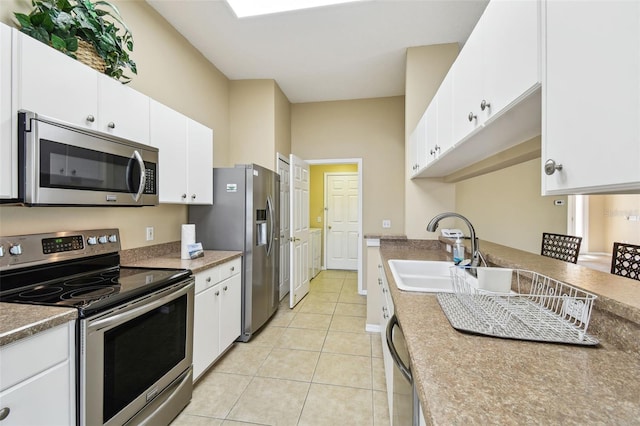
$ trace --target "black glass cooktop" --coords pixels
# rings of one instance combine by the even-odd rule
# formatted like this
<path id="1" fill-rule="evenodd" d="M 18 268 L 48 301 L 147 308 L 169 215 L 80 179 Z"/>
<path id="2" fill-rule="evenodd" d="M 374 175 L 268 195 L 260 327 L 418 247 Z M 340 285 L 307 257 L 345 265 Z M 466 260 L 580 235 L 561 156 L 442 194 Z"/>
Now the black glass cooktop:
<path id="1" fill-rule="evenodd" d="M 184 280 L 191 275 L 191 271 L 179 269 L 160 269 L 108 266 L 101 257 L 94 262 L 89 260 L 68 263 L 58 268 L 34 268 L 0 277 L 0 302 L 8 302 L 77 308 L 82 318 L 98 312 Z"/>

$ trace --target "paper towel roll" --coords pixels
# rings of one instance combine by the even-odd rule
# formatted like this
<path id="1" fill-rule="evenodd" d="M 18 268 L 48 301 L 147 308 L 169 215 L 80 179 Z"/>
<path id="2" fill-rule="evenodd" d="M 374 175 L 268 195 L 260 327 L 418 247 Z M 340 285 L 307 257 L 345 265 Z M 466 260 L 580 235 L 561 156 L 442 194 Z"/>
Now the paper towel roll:
<path id="1" fill-rule="evenodd" d="M 181 231 L 181 259 L 191 259 L 188 249 L 188 244 L 194 244 L 196 236 L 195 235 L 195 224 L 183 224 Z"/>

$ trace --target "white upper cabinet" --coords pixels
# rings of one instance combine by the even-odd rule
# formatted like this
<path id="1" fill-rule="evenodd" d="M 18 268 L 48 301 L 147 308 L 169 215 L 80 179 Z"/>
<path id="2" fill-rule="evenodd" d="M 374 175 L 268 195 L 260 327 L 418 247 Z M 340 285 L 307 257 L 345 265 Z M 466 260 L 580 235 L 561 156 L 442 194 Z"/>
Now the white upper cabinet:
<path id="1" fill-rule="evenodd" d="M 424 114 L 419 121 L 416 127 L 410 136 L 409 143 L 409 163 L 412 169 L 410 175 L 414 176 L 422 170 L 426 164 L 426 120 Z"/>
<path id="2" fill-rule="evenodd" d="M 15 58 L 16 68 L 15 89 L 16 101 L 15 110 L 24 109 L 89 129 L 95 130 L 141 143 L 149 143 L 149 98 L 133 89 L 106 75 L 102 74 L 54 49 L 16 30 L 17 45 Z"/>
<path id="3" fill-rule="evenodd" d="M 14 91 L 17 109 L 24 109 L 61 120 L 76 125 L 97 130 L 98 101 L 97 82 L 98 73 L 89 67 L 84 65 L 60 52 L 23 33 L 16 31 L 16 51 L 14 57 L 16 68 Z"/>
<path id="4" fill-rule="evenodd" d="M 98 74 L 98 121 L 97 130 L 140 143 L 149 144 L 149 97 L 136 91 L 114 79 L 104 74 Z"/>
<path id="5" fill-rule="evenodd" d="M 419 173 L 418 177 L 442 177 L 505 150 L 540 134 L 540 5 L 538 0 L 494 1 L 490 2 L 432 101 L 437 104 L 437 142 L 429 142 L 437 154 L 429 157 L 429 165 Z"/>
<path id="6" fill-rule="evenodd" d="M 186 204 L 213 204 L 213 182 L 212 177 L 213 159 L 212 130 L 192 120 L 178 112 L 154 100 L 150 100 L 150 144 L 159 149 L 159 176 L 158 185 L 160 189 L 159 199 L 161 203 Z"/>
<path id="7" fill-rule="evenodd" d="M 640 190 L 640 1 L 604 1 L 574 2 L 546 1 L 543 18 L 546 41 L 544 45 L 542 163 L 542 194 L 569 194 L 632 191 Z M 550 176 L 545 173 L 544 166 L 549 161 Z M 590 110 L 596 110 L 598 114 L 592 115 Z"/>
<path id="8" fill-rule="evenodd" d="M 12 41 L 12 32 L 11 28 L 4 24 L 0 23 L 0 142 L 0 198 L 4 199 L 17 198 L 17 141 L 12 136 L 12 129 L 15 124 L 13 118 L 11 111 L 12 92 L 11 67 Z"/>
<path id="9" fill-rule="evenodd" d="M 187 142 L 188 146 L 187 169 L 188 175 L 190 203 L 195 204 L 213 204 L 213 166 L 212 162 L 213 154 L 213 133 L 211 129 L 193 120 L 188 119 L 187 124 Z"/>

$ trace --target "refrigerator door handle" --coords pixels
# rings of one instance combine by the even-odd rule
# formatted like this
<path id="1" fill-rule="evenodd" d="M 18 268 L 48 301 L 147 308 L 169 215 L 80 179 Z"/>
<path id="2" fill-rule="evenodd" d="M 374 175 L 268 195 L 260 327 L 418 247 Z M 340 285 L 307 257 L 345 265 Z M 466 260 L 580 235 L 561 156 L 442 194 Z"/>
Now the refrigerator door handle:
<path id="1" fill-rule="evenodd" d="M 270 194 L 267 198 L 267 207 L 269 218 L 269 227 L 270 225 L 269 235 L 267 243 L 267 256 L 271 255 L 272 248 L 274 240 L 274 233 L 275 227 L 273 203 L 272 202 Z"/>

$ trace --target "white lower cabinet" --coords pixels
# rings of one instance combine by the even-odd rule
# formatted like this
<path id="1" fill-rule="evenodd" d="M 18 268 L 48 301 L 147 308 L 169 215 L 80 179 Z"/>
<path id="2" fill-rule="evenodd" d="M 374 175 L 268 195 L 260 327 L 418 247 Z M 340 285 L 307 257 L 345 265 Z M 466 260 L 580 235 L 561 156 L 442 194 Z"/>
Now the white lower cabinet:
<path id="1" fill-rule="evenodd" d="M 231 344 L 240 336 L 241 328 L 241 259 L 236 259 L 195 274 L 195 303 L 194 318 L 193 371 L 194 381 L 198 379 Z"/>
<path id="2" fill-rule="evenodd" d="M 4 417 L 1 425 L 68 425 L 76 423 L 75 408 L 75 333 L 74 321 L 20 340 L 0 348 L 0 417 Z"/>
<path id="3" fill-rule="evenodd" d="M 393 375 L 394 363 L 388 348 L 386 341 L 386 330 L 389 320 L 394 313 L 394 305 L 390 293 L 383 266 L 380 263 L 379 268 L 379 280 L 378 282 L 382 290 L 382 293 L 380 301 L 380 333 L 382 342 L 383 354 L 383 359 L 388 399 L 389 415 L 391 420 L 393 417 Z"/>

